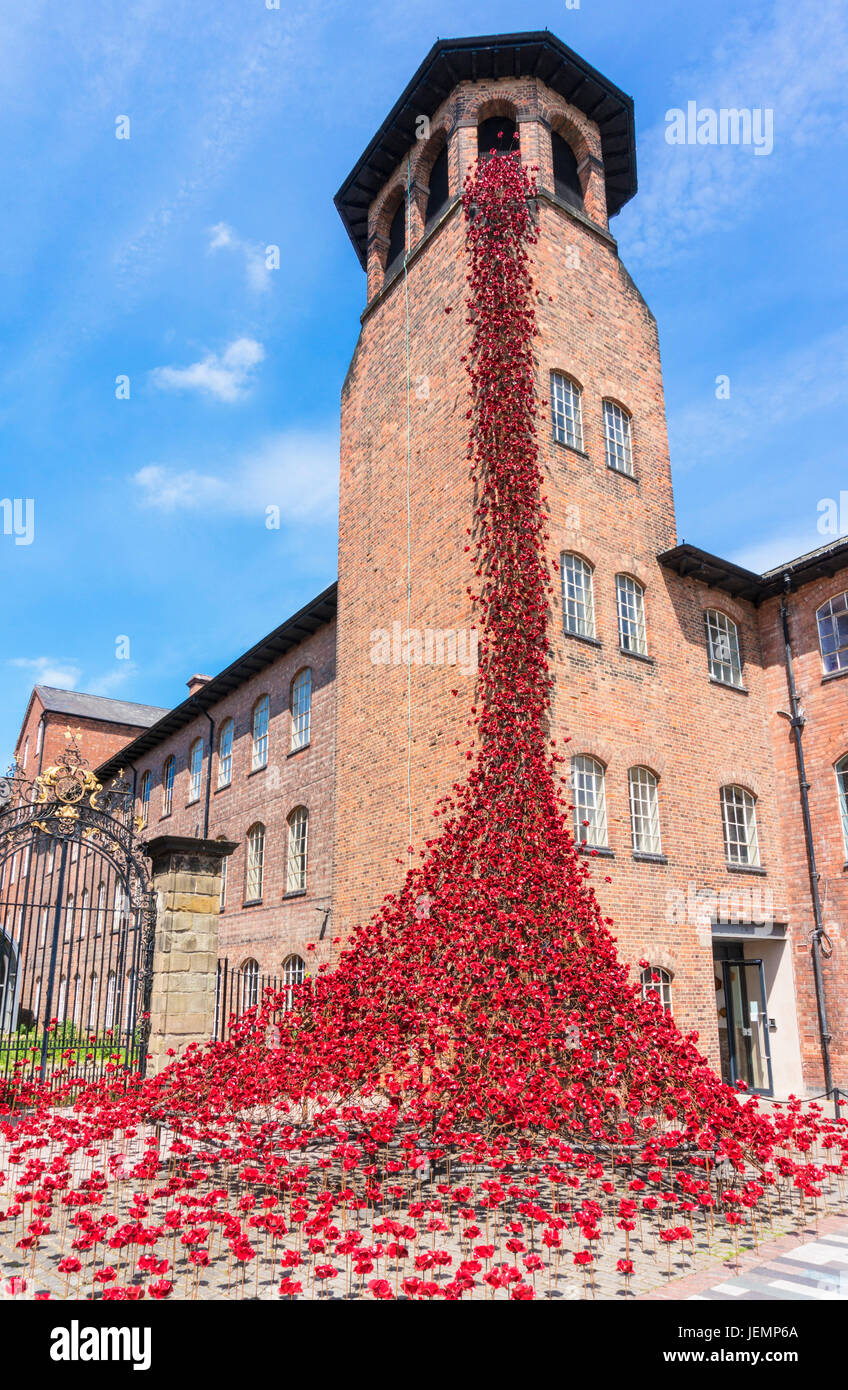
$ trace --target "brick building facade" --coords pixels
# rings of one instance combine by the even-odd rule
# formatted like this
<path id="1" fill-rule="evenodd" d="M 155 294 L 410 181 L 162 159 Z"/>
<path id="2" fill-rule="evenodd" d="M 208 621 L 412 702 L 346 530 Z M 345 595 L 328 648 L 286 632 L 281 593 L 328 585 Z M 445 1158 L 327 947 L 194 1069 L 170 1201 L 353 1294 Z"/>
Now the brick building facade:
<path id="1" fill-rule="evenodd" d="M 277 975 L 293 959 L 310 969 L 399 882 L 409 849 L 430 833 L 433 804 L 465 768 L 458 750 L 476 687 L 467 536 L 475 501 L 467 475 L 466 276 L 461 189 L 479 153 L 511 143 L 536 174 L 537 381 L 552 560 L 559 564 L 563 593 L 552 618 L 553 738 L 569 742 L 577 830 L 592 858 L 596 890 L 628 961 L 647 957 L 682 1028 L 698 1030 L 704 1050 L 727 1076 L 779 1095 L 822 1085 L 821 1025 L 812 969 L 812 934 L 822 926 L 833 949 L 822 970 L 835 1079 L 848 1085 L 848 1022 L 843 922 L 848 851 L 848 717 L 848 614 L 838 607 L 848 588 L 848 542 L 829 547 L 761 576 L 677 541 L 656 321 L 620 260 L 608 220 L 636 190 L 632 102 L 547 33 L 440 42 L 433 48 L 335 198 L 368 280 L 360 337 L 343 387 L 338 605 L 334 586 L 216 678 L 192 677 L 189 698 L 102 763 L 104 774 L 132 765 L 140 810 L 151 831 L 229 838 L 241 846 L 229 863 L 220 941 L 231 962 Z M 803 725 L 812 836 L 806 837 L 783 623 L 784 603 Z M 823 907 L 817 924 L 812 889 L 811 848 Z"/>

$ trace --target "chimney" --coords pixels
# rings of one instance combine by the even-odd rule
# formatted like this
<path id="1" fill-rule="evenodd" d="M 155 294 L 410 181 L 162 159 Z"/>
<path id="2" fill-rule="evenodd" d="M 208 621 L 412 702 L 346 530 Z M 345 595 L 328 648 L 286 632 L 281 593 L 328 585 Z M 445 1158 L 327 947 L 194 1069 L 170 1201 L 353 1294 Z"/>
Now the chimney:
<path id="1" fill-rule="evenodd" d="M 187 685 L 190 695 L 195 695 L 211 678 L 210 676 L 196 673 L 189 678 Z"/>

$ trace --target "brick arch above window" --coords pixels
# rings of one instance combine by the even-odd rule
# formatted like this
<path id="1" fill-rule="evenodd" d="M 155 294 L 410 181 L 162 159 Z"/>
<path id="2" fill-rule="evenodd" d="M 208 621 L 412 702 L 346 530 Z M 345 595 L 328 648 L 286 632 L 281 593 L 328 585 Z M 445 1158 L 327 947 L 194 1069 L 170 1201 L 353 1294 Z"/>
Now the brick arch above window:
<path id="1" fill-rule="evenodd" d="M 740 768 L 738 764 L 728 763 L 721 763 L 717 765 L 715 775 L 718 788 L 731 787 L 738 787 L 752 795 L 757 802 L 761 799 L 761 783 L 759 777 L 751 771 L 749 767 Z"/>

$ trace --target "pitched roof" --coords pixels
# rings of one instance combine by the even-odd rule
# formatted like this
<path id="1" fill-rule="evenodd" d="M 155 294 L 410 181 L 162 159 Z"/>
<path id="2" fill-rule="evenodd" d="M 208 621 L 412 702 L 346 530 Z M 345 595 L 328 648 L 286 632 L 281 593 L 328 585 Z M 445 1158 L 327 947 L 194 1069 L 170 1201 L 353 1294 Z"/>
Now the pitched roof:
<path id="1" fill-rule="evenodd" d="M 368 206 L 416 139 L 416 123 L 422 114 L 430 118 L 460 81 L 533 75 L 597 123 L 601 136 L 608 211 L 612 216 L 637 192 L 633 99 L 605 78 L 548 30 L 510 34 L 437 40 L 335 196 L 335 203 L 363 267 L 366 263 Z"/>
<path id="2" fill-rule="evenodd" d="M 333 584 L 216 676 L 208 680 L 203 686 L 172 710 L 156 712 L 162 717 L 96 770 L 100 779 L 115 775 L 120 768 L 132 764 L 196 718 L 199 712 L 210 708 L 239 686 L 310 636 L 335 616 L 337 609 L 337 582 Z"/>
<path id="3" fill-rule="evenodd" d="M 34 689 L 45 710 L 69 715 L 76 718 L 87 718 L 147 729 L 166 713 L 165 708 L 42 685 L 36 685 Z"/>
<path id="4" fill-rule="evenodd" d="M 759 574 L 713 555 L 687 543 L 683 543 L 659 555 L 658 559 L 661 564 L 683 576 L 689 575 L 713 587 L 722 589 L 736 597 L 747 599 L 758 604 L 783 592 L 787 575 L 794 588 L 834 574 L 848 567 L 848 538 L 843 537 L 774 568 Z"/>

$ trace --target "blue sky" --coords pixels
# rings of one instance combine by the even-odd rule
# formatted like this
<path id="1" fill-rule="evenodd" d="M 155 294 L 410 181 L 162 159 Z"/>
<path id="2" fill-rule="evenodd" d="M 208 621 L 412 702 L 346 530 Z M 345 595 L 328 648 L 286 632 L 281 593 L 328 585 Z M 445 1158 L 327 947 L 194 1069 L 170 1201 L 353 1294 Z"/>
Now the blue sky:
<path id="1" fill-rule="evenodd" d="M 32 0 L 0 15 L 4 137 L 0 145 L 5 211 L 0 227 L 2 497 L 35 499 L 33 544 L 0 533 L 3 615 L 0 750 L 10 755 L 29 689 L 36 680 L 163 705 L 177 704 L 193 671 L 215 672 L 335 578 L 338 400 L 363 305 L 364 278 L 332 202 L 332 195 L 436 37 L 548 27 L 635 98 L 640 192 L 612 223 L 624 260 L 659 320 L 680 536 L 757 568 L 822 544 L 817 504 L 848 489 L 844 441 L 848 337 L 845 257 L 848 13 L 838 0 L 814 4 L 725 0 L 691 8 L 673 0 L 524 3 L 283 1 L 276 11 L 260 0 L 134 0 L 118 5 L 89 0 L 70 7 Z M 677 147 L 665 142 L 665 112 L 688 102 L 774 109 L 774 151 L 760 158 L 749 148 Z M 278 244 L 282 268 L 266 271 L 262 251 Z M 264 526 L 268 504 L 280 506 L 280 530 Z M 730 399 L 715 399 L 717 376 L 730 377 Z M 117 376 L 129 377 L 129 400 L 115 399 Z M 130 139 L 115 138 L 120 116 L 130 117 Z M 129 659 L 116 659 L 116 641 L 129 637 Z"/>

